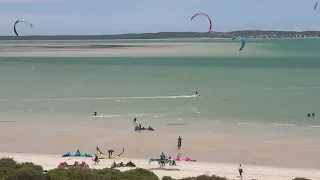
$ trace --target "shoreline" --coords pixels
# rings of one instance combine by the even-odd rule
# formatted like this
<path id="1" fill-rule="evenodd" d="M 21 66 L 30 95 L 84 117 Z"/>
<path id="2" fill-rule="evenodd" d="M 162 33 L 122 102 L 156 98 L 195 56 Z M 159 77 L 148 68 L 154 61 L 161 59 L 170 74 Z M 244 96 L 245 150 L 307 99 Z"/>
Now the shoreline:
<path id="1" fill-rule="evenodd" d="M 104 39 L 7 39 L 1 40 L 5 42 L 8 41 L 8 42 L 15 41 L 24 41 L 26 42 L 35 41 L 39 42 L 44 41 L 149 41 L 160 40 L 158 41 L 165 40 L 196 40 L 200 39 L 203 40 L 207 39 L 216 40 L 229 40 L 233 38 L 229 37 L 200 37 L 190 38 L 187 37 L 183 38 L 156 38 L 152 39 L 148 38 L 142 39 L 144 38 L 132 38 L 124 39 L 126 38 Z M 256 37 L 247 37 L 247 39 L 252 39 L 257 40 L 262 39 L 275 39 L 273 40 L 282 39 L 319 39 L 320 37 L 260 37 L 262 38 Z M 21 37 L 33 37 L 31 36 L 18 36 Z"/>
<path id="2" fill-rule="evenodd" d="M 147 159 L 138 159 L 123 158 L 116 160 L 116 163 L 122 162 L 126 163 L 130 160 L 135 163 L 138 168 L 143 168 L 149 170 L 153 172 L 160 178 L 164 176 L 170 176 L 179 179 L 187 177 L 193 177 L 201 175 L 216 175 L 227 178 L 232 179 L 239 178 L 237 169 L 239 165 L 238 164 L 234 164 L 198 162 L 176 162 L 177 166 L 172 171 L 169 167 L 167 170 L 159 169 L 158 163 L 152 163 L 149 167 Z M 319 179 L 320 175 L 320 169 L 308 169 L 286 168 L 279 168 L 268 166 L 257 166 L 247 165 L 243 164 L 244 174 L 245 179 L 274 180 L 291 180 L 296 177 L 304 177 L 309 178 L 315 180 Z M 99 165 L 93 165 L 93 162 L 91 158 L 64 158 L 60 156 L 56 155 L 33 154 L 15 153 L 0 153 L 0 157 L 7 157 L 14 158 L 18 163 L 27 162 L 31 162 L 37 165 L 41 165 L 44 169 L 44 170 L 48 170 L 56 168 L 60 162 L 66 162 L 71 165 L 75 161 L 79 162 L 84 161 L 88 164 L 90 168 L 94 169 L 98 169 L 109 168 L 114 161 L 114 160 L 101 160 Z M 132 168 L 116 168 L 122 171 L 129 170 Z"/>
<path id="3" fill-rule="evenodd" d="M 48 122 L 28 121 L 20 122 L 19 125 L 26 128 L 16 128 L 17 125 L 13 124 L 6 127 L 1 128 L 0 136 L 3 137 L 0 141 L 0 152 L 15 152 L 49 154 L 61 155 L 69 151 L 75 151 L 78 149 L 92 154 L 96 153 L 95 147 L 98 146 L 105 154 L 108 149 L 113 149 L 116 154 L 125 149 L 123 157 L 146 158 L 150 158 L 164 152 L 167 156 L 176 157 L 178 153 L 182 153 L 182 157 L 188 157 L 203 162 L 240 163 L 251 165 L 306 169 L 315 168 L 320 168 L 320 163 L 313 158 L 320 152 L 320 147 L 313 143 L 316 139 L 303 136 L 307 131 L 300 131 L 294 128 L 274 128 L 272 129 L 258 126 L 253 128 L 233 125 L 227 128 L 225 123 L 215 123 L 200 132 L 201 125 L 192 124 L 177 129 L 173 126 L 161 126 L 161 122 L 143 120 L 139 121 L 147 126 L 157 127 L 155 132 L 134 132 L 130 124 L 127 124 L 131 119 L 120 121 L 116 119 L 117 121 L 110 120 L 106 121 L 96 121 L 97 124 L 88 124 L 88 121 L 83 121 L 79 120 L 76 128 L 73 121 L 67 122 L 68 116 L 63 119 L 56 117 L 52 118 L 61 120 L 45 125 Z M 181 135 L 183 139 L 183 151 L 177 151 L 175 147 L 176 143 L 176 138 Z M 309 133 L 317 137 L 319 131 Z M 112 127 L 107 128 L 109 123 Z M 74 140 L 78 138 L 82 140 Z M 157 143 L 153 142 L 157 139 Z"/>

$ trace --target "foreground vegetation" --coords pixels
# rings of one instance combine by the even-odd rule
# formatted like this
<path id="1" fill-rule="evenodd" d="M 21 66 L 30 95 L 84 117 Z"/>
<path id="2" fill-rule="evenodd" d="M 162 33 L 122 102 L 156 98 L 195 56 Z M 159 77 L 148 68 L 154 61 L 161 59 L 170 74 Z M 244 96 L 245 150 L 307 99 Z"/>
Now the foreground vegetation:
<path id="1" fill-rule="evenodd" d="M 147 170 L 138 168 L 133 170 L 129 170 L 124 172 L 120 172 L 119 170 L 106 168 L 99 170 L 88 170 L 79 168 L 59 169 L 55 169 L 45 172 L 41 166 L 30 163 L 18 163 L 10 158 L 0 158 L 0 179 L 3 180 L 160 180 L 154 173 Z M 228 180 L 224 177 L 212 176 L 207 176 L 203 175 L 203 176 L 184 178 L 180 180 Z M 166 176 L 161 179 L 163 180 L 176 180 Z M 304 178 L 296 178 L 293 180 L 309 180 Z"/>

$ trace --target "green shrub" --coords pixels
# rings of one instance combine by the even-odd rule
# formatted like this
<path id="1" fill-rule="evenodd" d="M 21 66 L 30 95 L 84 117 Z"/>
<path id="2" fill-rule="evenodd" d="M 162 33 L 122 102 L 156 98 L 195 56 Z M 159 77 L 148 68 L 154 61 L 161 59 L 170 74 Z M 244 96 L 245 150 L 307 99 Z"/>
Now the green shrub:
<path id="1" fill-rule="evenodd" d="M 46 174 L 47 180 L 159 180 L 157 176 L 153 173 L 147 170 L 141 169 L 136 169 L 123 172 L 120 171 L 115 169 L 109 169 L 107 168 L 99 170 L 89 170 L 78 168 L 70 168 L 68 169 L 55 169 L 51 170 Z"/>
<path id="2" fill-rule="evenodd" d="M 90 170 L 78 168 L 70 168 L 65 170 L 67 170 L 67 179 L 65 180 L 96 180 L 103 179 L 103 176 L 98 174 L 99 173 L 93 173 L 95 172 L 94 170 Z"/>
<path id="3" fill-rule="evenodd" d="M 8 168 L 6 167 L 13 167 L 17 165 L 17 162 L 12 158 L 4 157 L 0 159 L 0 168 L 4 167 Z"/>
<path id="4" fill-rule="evenodd" d="M 28 167 L 38 170 L 39 172 L 43 172 L 43 170 L 42 166 L 38 165 L 36 165 L 30 162 L 25 162 L 27 163 L 22 163 L 18 165 L 21 167 Z"/>
<path id="5" fill-rule="evenodd" d="M 171 177 L 169 176 L 165 176 L 161 179 L 164 180 L 175 180 Z"/>
<path id="6" fill-rule="evenodd" d="M 159 180 L 159 178 L 154 173 L 144 169 L 138 168 L 137 169 L 125 171 L 120 174 L 121 180 Z"/>
<path id="7" fill-rule="evenodd" d="M 20 168 L 7 175 L 3 180 L 46 180 L 46 176 L 43 173 L 43 171 L 39 171 L 38 167 L 33 167 L 28 165 L 26 166 L 21 165 Z"/>
<path id="8" fill-rule="evenodd" d="M 121 171 L 116 169 L 107 168 L 100 170 L 96 170 L 97 172 L 95 173 L 101 174 L 99 175 L 103 176 L 104 180 L 121 180 L 120 177 Z"/>
<path id="9" fill-rule="evenodd" d="M 0 161 L 0 178 L 5 179 L 10 174 L 14 174 L 15 172 L 15 168 L 17 165 L 16 161 L 12 160 L 14 159 L 8 158 L 1 158 Z"/>
<path id="10" fill-rule="evenodd" d="M 33 163 L 25 163 L 19 164 L 11 158 L 1 158 L 0 161 L 0 177 L 4 180 L 46 180 L 46 178 L 44 174 L 43 175 L 43 170 L 41 166 L 34 165 Z"/>
<path id="11" fill-rule="evenodd" d="M 47 179 L 50 180 L 65 180 L 66 176 L 67 178 L 67 172 L 68 174 L 67 170 L 63 169 L 51 169 L 53 170 L 49 170 L 46 175 Z"/>

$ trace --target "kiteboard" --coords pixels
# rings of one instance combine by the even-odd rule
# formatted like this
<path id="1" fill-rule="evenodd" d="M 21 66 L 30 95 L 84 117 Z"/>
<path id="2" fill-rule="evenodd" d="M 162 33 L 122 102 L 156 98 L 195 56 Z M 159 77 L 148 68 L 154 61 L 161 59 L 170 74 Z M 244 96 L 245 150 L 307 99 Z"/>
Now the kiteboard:
<path id="1" fill-rule="evenodd" d="M 118 117 L 122 117 L 125 115 L 106 115 L 100 114 L 96 116 L 89 116 L 92 118 L 109 118 Z"/>
<path id="2" fill-rule="evenodd" d="M 111 116 L 98 115 L 96 116 L 91 116 L 91 118 L 106 118 Z"/>

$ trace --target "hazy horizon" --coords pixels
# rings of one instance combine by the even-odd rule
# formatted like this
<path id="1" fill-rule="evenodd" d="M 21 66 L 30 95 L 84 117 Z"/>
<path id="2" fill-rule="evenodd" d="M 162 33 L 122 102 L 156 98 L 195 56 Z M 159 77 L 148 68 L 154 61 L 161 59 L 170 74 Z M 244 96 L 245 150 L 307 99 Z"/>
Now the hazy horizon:
<path id="1" fill-rule="evenodd" d="M 249 30 L 238 30 L 230 31 L 212 32 L 203 32 L 185 31 L 170 31 L 150 32 L 132 33 L 125 33 L 107 34 L 56 34 L 58 35 L 53 34 L 29 35 L 24 35 L 23 37 L 28 37 L 47 36 L 113 36 L 132 35 L 149 34 L 166 33 L 200 33 L 204 34 L 209 33 L 229 33 L 246 31 L 248 32 L 253 31 L 272 32 L 272 31 L 279 32 L 294 32 L 298 33 L 309 32 L 320 32 L 320 30 L 306 30 L 302 31 L 286 30 L 287 31 L 281 30 L 251 30 L 247 29 Z M 0 37 L 17 37 L 14 35 L 0 35 Z M 19 36 L 21 37 L 23 36 Z"/>

